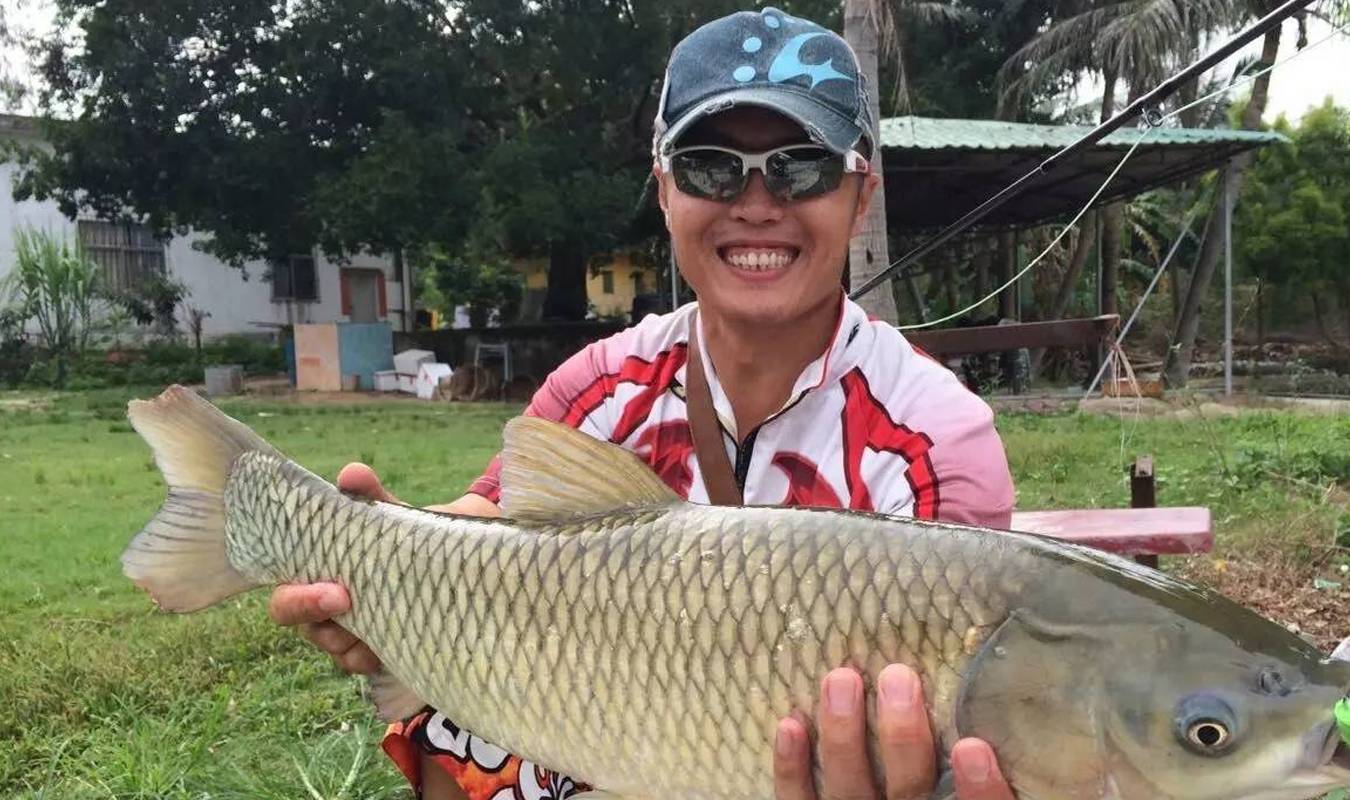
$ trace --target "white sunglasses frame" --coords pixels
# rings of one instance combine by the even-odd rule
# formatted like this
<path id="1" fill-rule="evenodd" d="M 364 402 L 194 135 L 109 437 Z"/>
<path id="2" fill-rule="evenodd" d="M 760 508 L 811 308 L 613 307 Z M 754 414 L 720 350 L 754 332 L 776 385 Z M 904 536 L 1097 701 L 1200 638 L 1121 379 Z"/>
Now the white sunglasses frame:
<path id="1" fill-rule="evenodd" d="M 661 156 L 660 165 L 663 173 L 671 173 L 673 157 L 684 153 L 699 150 L 712 150 L 738 156 L 742 163 L 742 176 L 748 175 L 751 170 L 757 169 L 764 175 L 768 159 L 772 156 L 785 151 L 801 148 L 821 149 L 830 152 L 828 148 L 821 145 L 808 143 L 796 143 L 757 153 L 749 153 L 720 145 L 693 145 L 677 149 Z M 838 156 L 844 159 L 844 173 L 871 174 L 870 161 L 854 149 Z"/>

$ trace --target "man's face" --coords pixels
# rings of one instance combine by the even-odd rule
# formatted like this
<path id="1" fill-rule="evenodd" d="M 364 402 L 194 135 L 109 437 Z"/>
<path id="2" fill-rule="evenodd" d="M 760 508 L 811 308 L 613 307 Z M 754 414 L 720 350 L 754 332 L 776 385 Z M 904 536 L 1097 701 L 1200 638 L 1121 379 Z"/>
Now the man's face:
<path id="1" fill-rule="evenodd" d="M 701 308 L 742 322 L 779 325 L 794 322 L 837 300 L 850 237 L 859 230 L 880 177 L 847 173 L 837 190 L 809 199 L 782 202 L 767 191 L 759 171 L 752 171 L 746 190 L 729 203 L 703 199 L 681 193 L 670 175 L 660 175 L 660 197 L 681 273 L 697 294 Z M 754 154 L 784 145 L 810 142 L 804 130 L 786 117 L 764 109 L 738 107 L 702 121 L 681 138 L 679 145 L 718 144 Z"/>

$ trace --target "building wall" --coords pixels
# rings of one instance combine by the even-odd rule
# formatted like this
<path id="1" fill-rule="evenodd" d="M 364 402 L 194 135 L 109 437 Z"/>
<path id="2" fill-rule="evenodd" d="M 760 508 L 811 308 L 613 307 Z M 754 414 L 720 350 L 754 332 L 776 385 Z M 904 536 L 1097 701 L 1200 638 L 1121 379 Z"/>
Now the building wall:
<path id="1" fill-rule="evenodd" d="M 641 276 L 644 291 L 652 292 L 656 278 L 656 271 L 637 265 L 628 253 L 616 252 L 602 265 L 589 270 L 586 283 L 587 297 L 597 316 L 604 317 L 626 316 L 630 313 L 636 294 L 637 283 L 634 276 Z M 523 274 L 525 291 L 543 294 L 548 289 L 548 259 L 522 259 L 515 262 L 515 268 Z M 606 291 L 606 271 L 611 275 L 611 291 Z"/>
<path id="2" fill-rule="evenodd" d="M 204 335 L 211 337 L 233 334 L 266 334 L 285 324 L 348 321 L 341 308 L 341 269 L 345 267 L 375 269 L 384 273 L 387 314 L 382 318 L 398 329 L 402 321 L 403 299 L 402 285 L 393 281 L 393 265 L 388 257 L 357 254 L 341 265 L 315 252 L 317 300 L 313 302 L 273 301 L 267 266 L 261 261 L 249 262 L 239 270 L 192 246 L 209 238 L 196 232 L 168 240 L 165 251 L 165 270 L 170 277 L 183 283 L 189 290 L 185 303 L 205 310 L 211 315 L 204 320 Z M 15 201 L 11 189 L 19 167 L 12 162 L 0 163 L 0 282 L 14 266 L 14 231 L 26 225 L 74 239 L 78 236 L 77 222 L 64 216 L 54 202 Z M 32 144 L 31 120 L 0 115 L 0 136 Z M 8 297 L 0 297 L 0 305 L 7 301 Z"/>

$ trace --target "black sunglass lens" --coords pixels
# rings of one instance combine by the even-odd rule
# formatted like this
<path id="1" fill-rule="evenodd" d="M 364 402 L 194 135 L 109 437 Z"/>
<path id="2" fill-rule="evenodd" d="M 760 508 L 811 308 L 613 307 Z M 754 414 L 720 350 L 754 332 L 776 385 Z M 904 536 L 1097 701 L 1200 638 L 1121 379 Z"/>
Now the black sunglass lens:
<path id="1" fill-rule="evenodd" d="M 804 199 L 833 191 L 840 184 L 843 173 L 843 163 L 840 157 L 822 148 L 801 148 L 777 153 L 769 158 L 766 180 L 769 189 L 784 200 Z"/>
<path id="2" fill-rule="evenodd" d="M 735 197 L 742 190 L 744 177 L 740 160 L 736 155 L 714 150 L 705 150 L 676 154 L 672 160 L 672 168 L 677 188 L 688 194 L 707 199 L 725 200 Z"/>

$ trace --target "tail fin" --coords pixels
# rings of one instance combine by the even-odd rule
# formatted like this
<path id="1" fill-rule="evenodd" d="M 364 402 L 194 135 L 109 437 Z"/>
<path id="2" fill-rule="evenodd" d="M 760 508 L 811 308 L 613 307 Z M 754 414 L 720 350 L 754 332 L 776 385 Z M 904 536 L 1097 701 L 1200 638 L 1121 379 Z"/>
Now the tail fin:
<path id="1" fill-rule="evenodd" d="M 159 607 L 168 611 L 189 612 L 205 608 L 257 585 L 231 567 L 226 553 L 224 491 L 232 465 L 241 454 L 251 451 L 277 452 L 259 436 L 187 388 L 174 385 L 151 401 L 132 400 L 127 411 L 132 425 L 150 446 L 156 463 L 168 485 L 168 497 L 158 513 L 132 541 L 121 556 L 124 575 L 149 592 Z"/>

